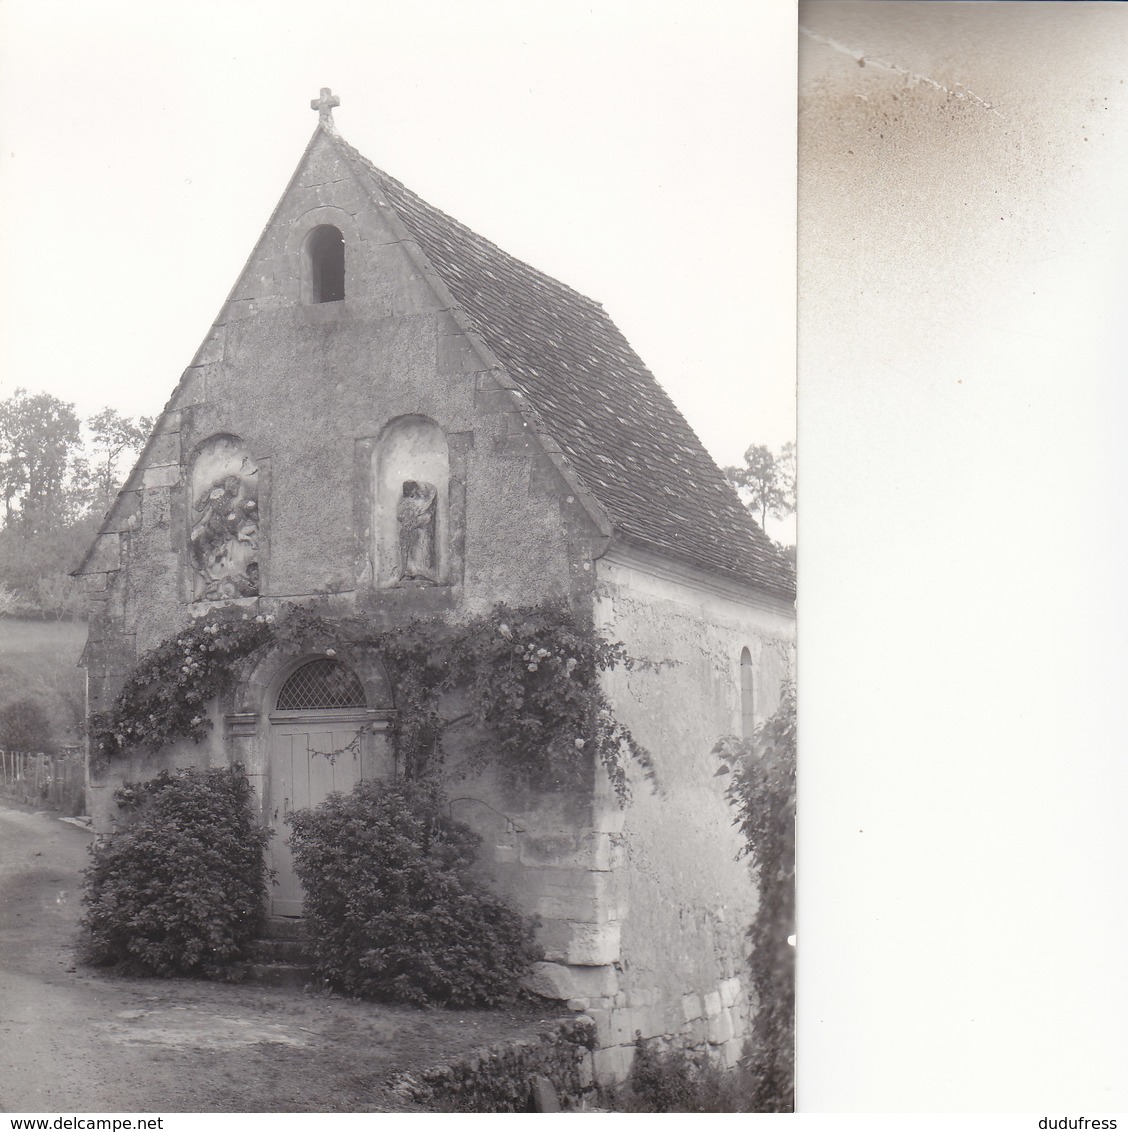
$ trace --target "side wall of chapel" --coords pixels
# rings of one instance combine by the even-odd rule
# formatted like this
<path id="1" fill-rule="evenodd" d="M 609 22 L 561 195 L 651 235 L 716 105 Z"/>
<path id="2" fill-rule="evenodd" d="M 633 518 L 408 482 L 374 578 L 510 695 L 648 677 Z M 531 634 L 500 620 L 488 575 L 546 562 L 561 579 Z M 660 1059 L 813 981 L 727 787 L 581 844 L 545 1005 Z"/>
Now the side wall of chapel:
<path id="1" fill-rule="evenodd" d="M 694 1048 L 707 1048 L 734 1066 L 749 1032 L 755 1005 L 748 978 L 748 929 L 757 908 L 756 886 L 747 860 L 737 860 L 741 845 L 725 790 L 729 776 L 716 774 L 721 764 L 712 749 L 722 736 L 737 735 L 776 712 L 783 682 L 792 673 L 795 621 L 790 607 L 640 554 L 614 550 L 598 562 L 595 620 L 609 640 L 622 640 L 633 657 L 652 663 L 608 672 L 605 684 L 617 715 L 654 758 L 656 789 L 635 772 L 630 805 L 620 810 L 609 796 L 597 815 L 596 828 L 607 829 L 612 870 L 605 883 L 619 926 L 620 952 L 610 993 L 579 996 L 575 1002 L 595 1018 L 600 1048 L 596 1054 L 596 1077 L 606 1081 L 621 1080 L 628 1070 L 636 1034 Z M 748 651 L 742 679 L 742 653 Z"/>

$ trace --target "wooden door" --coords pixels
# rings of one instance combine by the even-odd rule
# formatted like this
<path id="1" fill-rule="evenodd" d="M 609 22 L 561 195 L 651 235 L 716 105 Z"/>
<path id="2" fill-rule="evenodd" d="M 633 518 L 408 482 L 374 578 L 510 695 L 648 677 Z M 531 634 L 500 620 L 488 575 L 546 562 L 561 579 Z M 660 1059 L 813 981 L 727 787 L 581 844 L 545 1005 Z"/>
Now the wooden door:
<path id="1" fill-rule="evenodd" d="M 287 814 L 319 805 L 333 792 L 348 793 L 360 781 L 394 776 L 394 760 L 386 731 L 393 712 L 366 708 L 363 689 L 354 673 L 337 662 L 318 659 L 297 668 L 283 686 L 270 717 L 270 753 L 267 821 L 275 831 L 270 843 L 270 866 L 274 871 L 270 905 L 271 915 L 297 917 L 302 915 L 302 889 L 294 870 Z"/>

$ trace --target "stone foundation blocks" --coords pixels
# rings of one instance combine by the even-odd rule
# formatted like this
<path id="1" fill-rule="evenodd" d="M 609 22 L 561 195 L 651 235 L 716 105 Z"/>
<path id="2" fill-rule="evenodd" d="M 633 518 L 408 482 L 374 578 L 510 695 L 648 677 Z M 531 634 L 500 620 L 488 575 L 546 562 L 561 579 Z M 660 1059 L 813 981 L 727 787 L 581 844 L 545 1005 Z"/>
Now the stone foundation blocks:
<path id="1" fill-rule="evenodd" d="M 635 1032 L 640 1033 L 644 1039 L 655 1037 L 665 1032 L 665 1015 L 663 1010 L 658 1006 L 635 1007 L 628 1011 L 631 1021 L 632 1037 Z"/>
<path id="2" fill-rule="evenodd" d="M 593 1009 L 588 1012 L 595 1024 L 598 1046 L 603 1047 L 632 1045 L 639 1034 L 644 1039 L 656 1037 L 666 1032 L 664 1011 L 659 1007 L 648 1007 L 626 1008 L 615 1007 L 610 1009 Z"/>
<path id="3" fill-rule="evenodd" d="M 743 989 L 741 981 L 737 976 L 723 980 L 719 987 L 719 991 L 722 1005 L 727 1008 L 732 1007 L 742 997 Z"/>
<path id="4" fill-rule="evenodd" d="M 596 1050 L 593 1056 L 593 1071 L 596 1084 L 602 1087 L 614 1086 L 624 1081 L 628 1077 L 635 1050 L 632 1044 Z"/>
<path id="5" fill-rule="evenodd" d="M 621 947 L 620 942 L 621 931 L 619 922 L 615 921 L 602 924 L 578 923 L 572 924 L 567 953 L 567 960 L 569 964 L 585 966 L 599 966 L 608 965 L 619 959 Z"/>
<path id="6" fill-rule="evenodd" d="M 657 1006 L 661 998 L 657 988 L 636 988 L 627 991 L 627 1004 L 632 1007 L 645 1006 Z"/>
<path id="7" fill-rule="evenodd" d="M 716 1016 L 708 1019 L 706 1031 L 706 1036 L 709 1043 L 715 1045 L 719 1045 L 734 1039 L 735 1033 L 731 1012 L 726 1009 Z"/>
<path id="8" fill-rule="evenodd" d="M 577 1000 L 582 999 L 588 1000 L 616 994 L 618 990 L 618 973 L 610 965 L 587 967 L 571 967 L 563 964 L 548 962 L 539 962 L 534 965 L 525 985 L 532 992 L 551 999 Z"/>
<path id="9" fill-rule="evenodd" d="M 691 993 L 682 996 L 681 1002 L 683 1017 L 686 1022 L 690 1022 L 694 1020 L 702 1018 L 704 1014 L 704 1009 L 700 994 Z"/>
<path id="10" fill-rule="evenodd" d="M 723 1008 L 720 992 L 712 991 L 704 994 L 704 1012 L 706 1016 L 711 1018 L 719 1015 Z"/>

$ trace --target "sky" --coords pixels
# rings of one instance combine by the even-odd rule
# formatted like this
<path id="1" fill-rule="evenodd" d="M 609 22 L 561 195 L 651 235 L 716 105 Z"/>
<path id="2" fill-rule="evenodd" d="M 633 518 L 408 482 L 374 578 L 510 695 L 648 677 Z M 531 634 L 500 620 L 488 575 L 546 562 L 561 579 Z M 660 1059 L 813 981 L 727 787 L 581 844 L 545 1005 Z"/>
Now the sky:
<path id="1" fill-rule="evenodd" d="M 73 402 L 83 417 L 107 404 L 130 415 L 157 413 L 206 334 L 302 153 L 318 117 L 308 104 L 327 85 L 342 99 L 334 119 L 344 139 L 420 195 L 518 257 L 602 302 L 721 465 L 737 463 L 751 442 L 777 447 L 794 436 L 794 7 L 789 2 L 601 0 L 597 3 L 439 0 L 426 5 L 346 0 L 320 6 L 286 0 L 151 4 L 148 0 L 5 0 L 0 9 L 0 198 L 7 221 L 0 239 L 0 398 L 22 387 Z"/>

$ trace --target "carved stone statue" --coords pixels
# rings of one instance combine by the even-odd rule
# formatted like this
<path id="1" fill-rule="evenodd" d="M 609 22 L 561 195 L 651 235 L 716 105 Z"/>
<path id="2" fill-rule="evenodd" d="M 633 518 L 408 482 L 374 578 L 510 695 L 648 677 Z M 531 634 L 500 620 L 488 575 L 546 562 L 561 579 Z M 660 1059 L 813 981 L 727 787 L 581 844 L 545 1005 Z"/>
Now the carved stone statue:
<path id="1" fill-rule="evenodd" d="M 403 483 L 403 493 L 395 511 L 399 529 L 399 569 L 398 580 L 421 580 L 438 582 L 435 533 L 437 502 L 437 488 L 429 483 L 409 479 Z"/>
<path id="2" fill-rule="evenodd" d="M 210 600 L 256 595 L 258 591 L 258 522 L 257 503 L 246 480 L 239 475 L 228 474 L 205 489 L 194 502 L 194 514 L 199 516 L 192 527 L 189 538 L 192 561 L 198 576 L 197 597 Z"/>

